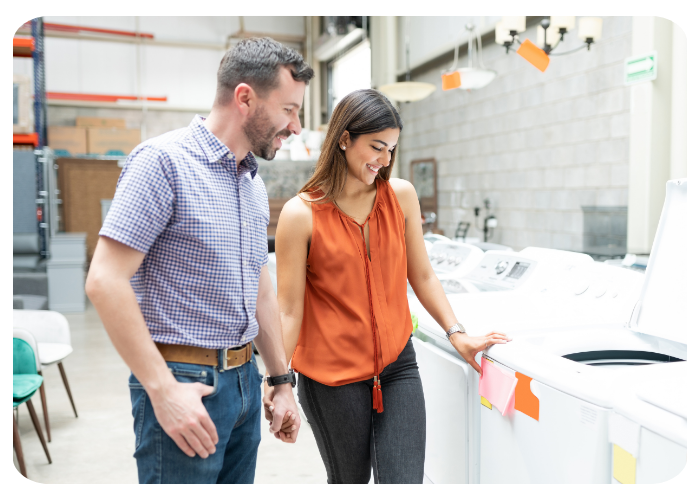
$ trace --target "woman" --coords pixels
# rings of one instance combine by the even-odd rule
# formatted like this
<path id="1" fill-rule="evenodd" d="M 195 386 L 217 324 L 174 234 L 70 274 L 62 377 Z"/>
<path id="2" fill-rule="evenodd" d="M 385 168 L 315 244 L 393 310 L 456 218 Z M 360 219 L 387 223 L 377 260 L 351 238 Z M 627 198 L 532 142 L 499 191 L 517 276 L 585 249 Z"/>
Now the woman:
<path id="1" fill-rule="evenodd" d="M 276 232 L 277 284 L 285 348 L 293 369 L 299 373 L 298 394 L 326 468 L 329 483 L 368 483 L 372 469 L 376 483 L 422 483 L 425 452 L 425 408 L 423 391 L 411 337 L 412 326 L 406 293 L 408 280 L 422 304 L 446 331 L 458 322 L 431 267 L 423 240 L 420 209 L 416 192 L 408 181 L 391 178 L 395 150 L 403 122 L 387 98 L 375 90 L 358 90 L 343 98 L 334 110 L 316 170 L 304 187 L 282 210 Z M 458 333 L 449 337 L 454 347 L 479 372 L 474 355 L 493 343 L 506 343 L 506 336 L 496 332 L 480 338 Z M 264 407 L 269 421 L 272 389 L 265 385 Z M 287 422 L 283 432 L 299 423 Z"/>

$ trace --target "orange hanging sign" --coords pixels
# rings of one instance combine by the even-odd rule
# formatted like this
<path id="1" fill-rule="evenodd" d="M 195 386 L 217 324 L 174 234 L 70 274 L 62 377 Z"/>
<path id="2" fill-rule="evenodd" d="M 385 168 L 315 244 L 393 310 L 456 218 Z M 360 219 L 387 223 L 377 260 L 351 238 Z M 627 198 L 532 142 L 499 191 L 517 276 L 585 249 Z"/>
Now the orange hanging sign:
<path id="1" fill-rule="evenodd" d="M 455 71 L 451 73 L 446 73 L 442 75 L 442 90 L 448 90 L 452 89 L 459 88 L 461 84 L 461 79 L 459 71 Z"/>
<path id="2" fill-rule="evenodd" d="M 525 414 L 538 421 L 539 421 L 539 399 L 531 392 L 530 385 L 532 378 L 526 376 L 521 373 L 516 372 L 515 375 L 518 380 L 515 390 L 515 409 Z"/>
<path id="3" fill-rule="evenodd" d="M 549 64 L 550 60 L 549 56 L 541 49 L 527 39 L 521 45 L 516 52 L 538 69 L 543 72 L 546 70 Z"/>

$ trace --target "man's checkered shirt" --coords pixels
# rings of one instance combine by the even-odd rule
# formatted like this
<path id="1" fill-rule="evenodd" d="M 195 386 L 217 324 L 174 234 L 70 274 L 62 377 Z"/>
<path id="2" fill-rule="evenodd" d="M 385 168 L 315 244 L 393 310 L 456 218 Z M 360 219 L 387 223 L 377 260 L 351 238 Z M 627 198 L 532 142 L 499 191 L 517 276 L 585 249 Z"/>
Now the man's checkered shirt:
<path id="1" fill-rule="evenodd" d="M 229 149 L 204 126 L 202 117 L 196 115 L 188 127 L 165 134 L 142 143 L 129 156 L 120 175 L 115 196 L 99 235 L 108 237 L 146 254 L 131 282 L 153 340 L 162 343 L 190 345 L 209 348 L 225 348 L 243 345 L 259 333 L 255 313 L 261 267 L 267 264 L 267 228 L 269 221 L 269 204 L 264 184 L 257 172 L 258 166 L 251 152 L 239 163 Z"/>

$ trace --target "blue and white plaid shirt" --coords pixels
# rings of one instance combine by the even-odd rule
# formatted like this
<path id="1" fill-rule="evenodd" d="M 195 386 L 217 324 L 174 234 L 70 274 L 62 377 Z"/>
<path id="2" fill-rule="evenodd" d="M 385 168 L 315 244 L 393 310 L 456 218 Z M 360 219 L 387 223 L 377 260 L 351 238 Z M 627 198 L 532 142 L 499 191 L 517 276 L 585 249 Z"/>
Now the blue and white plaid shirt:
<path id="1" fill-rule="evenodd" d="M 257 172 L 258 166 L 251 152 L 239 163 L 229 149 L 204 126 L 202 117 L 196 115 L 189 126 L 143 142 L 128 157 L 119 179 L 115 196 L 100 233 L 147 255 L 131 281 L 152 338 L 156 342 L 214 348 L 226 348 L 246 344 L 258 334 L 258 324 L 255 317 L 259 278 L 262 266 L 267 264 L 267 227 L 269 223 L 269 204 L 264 184 Z"/>

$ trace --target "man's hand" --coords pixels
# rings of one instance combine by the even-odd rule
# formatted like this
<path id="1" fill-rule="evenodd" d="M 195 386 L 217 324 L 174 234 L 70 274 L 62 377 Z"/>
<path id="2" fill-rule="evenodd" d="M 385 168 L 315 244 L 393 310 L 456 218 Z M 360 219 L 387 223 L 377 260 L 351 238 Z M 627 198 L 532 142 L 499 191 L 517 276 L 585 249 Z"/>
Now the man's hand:
<path id="1" fill-rule="evenodd" d="M 476 337 L 470 337 L 462 332 L 458 332 L 450 336 L 450 341 L 455 348 L 464 359 L 481 375 L 481 369 L 475 358 L 476 354 L 481 351 L 494 344 L 505 344 L 511 340 L 506 334 L 495 332 L 489 333 L 488 335 Z"/>
<path id="2" fill-rule="evenodd" d="M 299 425 L 297 422 L 297 416 L 288 410 L 284 417 L 280 431 L 273 434 L 277 439 L 281 439 L 285 442 L 291 442 L 291 433 L 296 430 Z M 275 390 L 264 382 L 264 394 L 263 399 L 264 415 L 270 426 L 270 432 L 272 432 L 271 427 L 273 419 L 273 414 L 274 406 L 273 399 Z"/>
<path id="3" fill-rule="evenodd" d="M 174 381 L 164 389 L 153 394 L 149 394 L 156 418 L 158 422 L 167 435 L 171 437 L 182 451 L 191 458 L 198 454 L 203 460 L 215 452 L 218 439 L 216 428 L 202 402 L 202 397 L 211 394 L 214 388 L 197 382 L 193 383 L 182 383 Z"/>
<path id="4" fill-rule="evenodd" d="M 288 443 L 294 443 L 298 434 L 300 425 L 300 419 L 290 384 L 282 384 L 271 388 L 265 382 L 264 387 L 263 405 L 265 413 L 265 417 L 270 423 L 270 431 L 274 434 L 276 438 Z"/>

